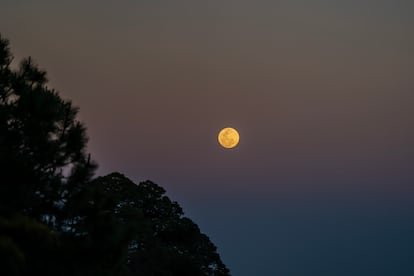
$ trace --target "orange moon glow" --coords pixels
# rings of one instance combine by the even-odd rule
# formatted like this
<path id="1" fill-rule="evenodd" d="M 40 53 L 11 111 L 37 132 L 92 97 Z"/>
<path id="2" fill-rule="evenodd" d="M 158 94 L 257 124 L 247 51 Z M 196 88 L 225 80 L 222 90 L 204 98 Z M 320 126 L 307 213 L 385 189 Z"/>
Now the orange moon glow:
<path id="1" fill-rule="evenodd" d="M 233 128 L 225 128 L 221 130 L 218 135 L 218 141 L 221 146 L 228 149 L 236 147 L 238 145 L 240 138 L 239 133 Z"/>

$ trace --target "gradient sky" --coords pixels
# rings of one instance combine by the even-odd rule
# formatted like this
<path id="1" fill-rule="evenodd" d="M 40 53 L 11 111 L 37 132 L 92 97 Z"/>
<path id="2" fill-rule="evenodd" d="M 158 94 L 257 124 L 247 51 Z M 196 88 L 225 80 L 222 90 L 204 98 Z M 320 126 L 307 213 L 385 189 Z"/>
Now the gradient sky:
<path id="1" fill-rule="evenodd" d="M 383 275 L 414 276 L 414 1 L 407 0 L 223 1 L 125 1 L 22 1 L 0 0 L 0 33 L 11 41 L 12 50 L 17 60 L 30 55 L 48 72 L 51 86 L 80 107 L 80 118 L 87 126 L 90 139 L 89 149 L 99 165 L 98 175 L 119 171 L 135 181 L 150 179 L 164 187 L 171 198 L 176 200 L 218 247 L 219 252 L 234 276 Z M 232 151 L 218 147 L 216 136 L 220 128 L 234 126 L 241 134 L 240 145 Z"/>

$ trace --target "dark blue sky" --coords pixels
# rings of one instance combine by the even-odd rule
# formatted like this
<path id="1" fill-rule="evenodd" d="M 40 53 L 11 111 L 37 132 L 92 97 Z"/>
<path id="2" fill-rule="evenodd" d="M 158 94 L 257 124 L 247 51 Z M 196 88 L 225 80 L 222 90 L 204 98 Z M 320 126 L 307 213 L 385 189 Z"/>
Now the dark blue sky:
<path id="1" fill-rule="evenodd" d="M 79 106 L 81 120 L 86 124 L 90 138 L 89 150 L 100 165 L 98 175 L 119 171 L 135 181 L 150 179 L 166 188 L 169 196 L 180 203 L 186 212 L 216 244 L 223 259 L 235 276 L 382 275 L 414 275 L 414 129 L 414 2 L 402 0 L 330 1 L 246 1 L 13 1 L 5 0 L 0 2 L 0 32 L 10 40 L 16 59 L 30 55 L 49 73 L 50 85 Z M 237 127 L 241 136 L 240 145 L 234 150 L 224 150 L 217 145 L 216 134 L 225 126 Z"/>

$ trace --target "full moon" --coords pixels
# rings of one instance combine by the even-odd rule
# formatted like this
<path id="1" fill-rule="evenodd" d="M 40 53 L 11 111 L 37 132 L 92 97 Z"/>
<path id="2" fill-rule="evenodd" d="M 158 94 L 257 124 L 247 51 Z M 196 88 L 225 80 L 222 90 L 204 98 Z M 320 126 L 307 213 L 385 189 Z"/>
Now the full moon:
<path id="1" fill-rule="evenodd" d="M 233 128 L 225 128 L 221 130 L 218 135 L 218 141 L 221 146 L 228 149 L 236 147 L 239 142 L 240 138 L 239 133 Z"/>

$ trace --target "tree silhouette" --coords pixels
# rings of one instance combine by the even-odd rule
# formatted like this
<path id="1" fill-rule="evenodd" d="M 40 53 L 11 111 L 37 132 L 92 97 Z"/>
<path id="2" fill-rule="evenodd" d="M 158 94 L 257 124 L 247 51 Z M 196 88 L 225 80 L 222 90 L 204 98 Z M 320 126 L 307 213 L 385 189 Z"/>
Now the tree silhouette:
<path id="1" fill-rule="evenodd" d="M 8 41 L 0 37 L 0 174 L 2 178 L 0 189 L 0 213 L 25 213 L 42 221 L 52 224 L 58 213 L 58 207 L 65 198 L 68 190 L 87 182 L 92 175 L 94 166 L 88 159 L 85 153 L 85 149 L 87 140 L 84 126 L 75 119 L 78 110 L 68 101 L 62 100 L 56 91 L 49 89 L 46 85 L 47 80 L 45 71 L 39 69 L 29 57 L 21 62 L 18 70 L 12 71 L 10 67 L 12 58 L 8 45 Z M 70 171 L 67 176 L 63 175 L 65 170 Z"/>
<path id="2" fill-rule="evenodd" d="M 48 88 L 46 72 L 42 70 L 29 58 L 22 61 L 17 69 L 12 69 L 12 57 L 8 41 L 0 36 L 0 275 L 90 275 L 127 276 L 134 275 L 157 276 L 229 276 L 229 271 L 222 262 L 214 245 L 207 236 L 201 233 L 197 225 L 184 215 L 182 208 L 166 196 L 163 188 L 150 181 L 136 184 L 121 174 L 116 173 L 92 179 L 96 166 L 86 152 L 87 137 L 85 128 L 76 118 L 78 110 L 70 101 L 62 99 L 55 90 Z"/>
<path id="3" fill-rule="evenodd" d="M 113 236 L 106 238 L 102 232 L 98 235 L 93 234 L 102 230 L 101 226 L 96 229 L 96 219 L 91 223 L 87 220 L 92 217 L 103 216 L 106 222 L 113 222 L 112 231 L 117 234 L 117 244 L 124 242 L 129 271 L 136 275 L 228 275 L 229 271 L 221 261 L 216 249 L 207 236 L 201 233 L 197 225 L 188 218 L 184 217 L 182 209 L 176 202 L 172 202 L 165 194 L 165 190 L 151 181 L 146 181 L 137 185 L 121 174 L 113 173 L 104 177 L 100 177 L 91 182 L 86 190 L 80 205 L 86 219 L 80 223 L 78 231 L 94 237 L 99 237 L 97 244 L 108 243 Z M 101 248 L 101 254 L 106 255 L 105 248 Z"/>

